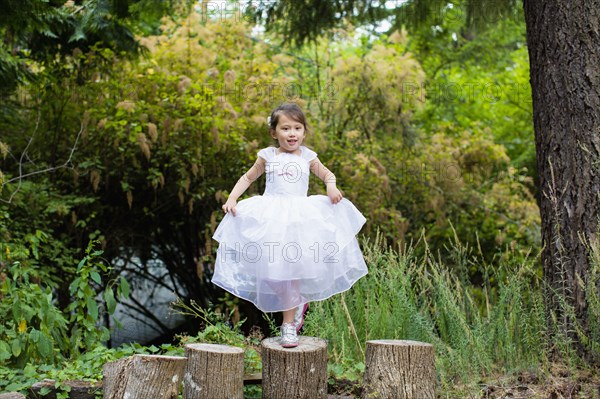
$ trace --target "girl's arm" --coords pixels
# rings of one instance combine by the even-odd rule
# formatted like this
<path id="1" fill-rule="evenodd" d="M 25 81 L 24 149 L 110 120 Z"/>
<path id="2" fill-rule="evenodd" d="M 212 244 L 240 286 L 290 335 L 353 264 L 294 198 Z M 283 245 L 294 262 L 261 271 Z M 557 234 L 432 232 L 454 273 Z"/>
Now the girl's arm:
<path id="1" fill-rule="evenodd" d="M 310 170 L 325 183 L 327 190 L 327 194 L 333 204 L 335 204 L 342 200 L 343 197 L 341 192 L 336 186 L 336 176 L 329 169 L 324 166 L 318 158 L 316 158 L 311 161 L 310 166 Z"/>
<path id="2" fill-rule="evenodd" d="M 222 207 L 224 213 L 232 212 L 233 216 L 237 215 L 235 207 L 237 204 L 237 200 L 255 180 L 259 178 L 264 172 L 266 163 L 265 159 L 258 157 L 253 166 L 243 175 L 240 178 L 232 190 L 226 202 Z"/>

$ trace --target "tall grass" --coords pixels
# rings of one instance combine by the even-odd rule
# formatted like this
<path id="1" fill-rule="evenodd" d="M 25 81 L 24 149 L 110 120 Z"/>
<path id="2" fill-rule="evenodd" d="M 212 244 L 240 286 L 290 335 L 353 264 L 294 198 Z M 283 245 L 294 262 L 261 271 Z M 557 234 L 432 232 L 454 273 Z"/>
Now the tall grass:
<path id="1" fill-rule="evenodd" d="M 524 256 L 519 262 L 510 253 L 500 258 L 498 266 L 492 267 L 480 261 L 481 257 L 455 239 L 444 254 L 433 254 L 426 250 L 425 255 L 417 256 L 412 246 L 400 251 L 386 248 L 377 240 L 363 244 L 365 258 L 369 267 L 369 274 L 358 282 L 349 292 L 312 305 L 306 321 L 306 334 L 324 337 L 329 340 L 331 361 L 337 364 L 363 362 L 365 341 L 375 339 L 408 339 L 432 343 L 436 350 L 436 366 L 441 387 L 447 389 L 461 385 L 467 390 L 483 376 L 498 372 L 507 372 L 541 366 L 547 362 L 546 334 L 547 328 L 542 282 L 535 257 Z M 482 285 L 471 284 L 474 269 L 481 277 Z"/>
<path id="2" fill-rule="evenodd" d="M 589 328 L 589 341 L 592 355 L 596 364 L 600 364 L 600 241 L 595 241 L 592 243 L 591 258 L 591 269 L 588 278 L 587 284 L 585 284 L 585 292 L 588 305 L 587 323 Z"/>

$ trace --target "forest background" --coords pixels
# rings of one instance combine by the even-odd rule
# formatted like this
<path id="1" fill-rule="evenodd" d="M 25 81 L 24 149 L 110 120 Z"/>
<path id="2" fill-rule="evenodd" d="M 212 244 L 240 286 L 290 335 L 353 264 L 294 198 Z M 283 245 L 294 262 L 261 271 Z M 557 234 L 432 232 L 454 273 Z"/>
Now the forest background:
<path id="1" fill-rule="evenodd" d="M 275 106 L 285 101 L 297 101 L 308 113 L 311 132 L 305 142 L 337 176 L 341 190 L 368 218 L 360 238 L 371 273 L 346 294 L 314 306 L 307 319 L 306 332 L 330 339 L 330 375 L 359 382 L 363 364 L 364 340 L 382 338 L 415 339 L 436 344 L 439 384 L 443 393 L 459 396 L 481 391 L 480 381 L 493 375 L 530 370 L 550 372 L 549 355 L 560 350 L 568 366 L 581 368 L 584 363 L 571 348 L 568 336 L 559 347 L 544 338 L 553 327 L 545 310 L 540 265 L 540 218 L 536 198 L 536 174 L 529 67 L 522 10 L 489 22 L 484 30 L 464 30 L 465 14 L 460 2 L 446 5 L 430 24 L 409 34 L 404 27 L 369 23 L 332 28 L 311 43 L 289 43 L 275 30 L 256 26 L 249 7 L 233 2 L 130 2 L 125 10 L 105 1 L 53 3 L 29 0 L 2 18 L 0 135 L 0 390 L 22 390 L 43 377 L 98 379 L 102 362 L 136 352 L 178 352 L 179 343 L 197 339 L 248 346 L 247 369 L 260 369 L 259 357 L 252 347 L 255 337 L 271 334 L 276 321 L 210 284 L 216 249 L 211 237 L 222 215 L 219 208 L 242 172 L 254 162 L 257 150 L 271 144 L 265 120 Z M 111 349 L 110 332 L 120 327 L 112 315 L 118 307 L 158 332 L 155 341 Z M 175 327 L 168 325 L 147 300 L 148 286 L 169 289 L 180 300 L 175 308 L 189 315 Z M 325 193 L 319 181 L 311 180 L 311 193 Z M 252 186 L 247 195 L 261 194 L 264 182 Z"/>

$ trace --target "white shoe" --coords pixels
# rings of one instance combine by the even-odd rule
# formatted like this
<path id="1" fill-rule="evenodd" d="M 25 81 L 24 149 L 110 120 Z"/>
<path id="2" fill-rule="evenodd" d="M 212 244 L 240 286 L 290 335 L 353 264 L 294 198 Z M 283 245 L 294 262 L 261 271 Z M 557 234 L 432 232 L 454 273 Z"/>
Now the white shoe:
<path id="1" fill-rule="evenodd" d="M 282 347 L 286 348 L 290 348 L 297 347 L 299 343 L 299 340 L 297 334 L 295 325 L 292 323 L 284 323 L 281 327 L 281 338 L 280 343 Z"/>
<path id="2" fill-rule="evenodd" d="M 304 303 L 306 304 L 301 305 L 296 308 L 296 311 L 294 317 L 294 324 L 296 327 L 296 332 L 298 333 L 302 327 L 304 323 L 304 316 L 308 308 L 308 303 Z"/>

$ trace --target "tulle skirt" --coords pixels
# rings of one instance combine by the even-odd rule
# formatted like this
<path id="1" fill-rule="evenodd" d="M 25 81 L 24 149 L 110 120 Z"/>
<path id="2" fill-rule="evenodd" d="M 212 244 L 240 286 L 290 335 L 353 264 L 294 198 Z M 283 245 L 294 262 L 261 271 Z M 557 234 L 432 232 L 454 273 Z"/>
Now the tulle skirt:
<path id="1" fill-rule="evenodd" d="M 356 281 L 367 273 L 367 268 L 356 238 L 357 234 L 365 222 L 365 218 L 349 200 L 345 199 L 334 205 L 326 195 L 315 195 L 306 197 L 262 195 L 240 201 L 236 207 L 236 216 L 227 214 L 217 228 L 213 237 L 219 244 L 212 282 L 235 295 L 253 303 L 264 312 L 276 312 L 291 309 L 308 302 L 322 300 L 349 289 Z"/>

